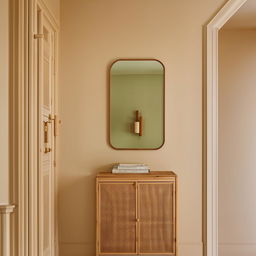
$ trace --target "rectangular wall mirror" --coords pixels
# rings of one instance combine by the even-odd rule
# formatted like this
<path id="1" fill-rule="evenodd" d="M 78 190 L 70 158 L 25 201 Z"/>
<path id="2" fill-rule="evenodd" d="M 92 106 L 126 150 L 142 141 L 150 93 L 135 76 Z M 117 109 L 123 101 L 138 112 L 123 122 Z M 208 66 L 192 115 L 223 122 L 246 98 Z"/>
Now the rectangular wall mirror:
<path id="1" fill-rule="evenodd" d="M 164 143 L 164 123 L 165 75 L 164 65 L 160 61 L 153 59 L 121 59 L 114 62 L 110 68 L 110 95 L 109 104 L 110 102 L 109 139 L 110 145 L 115 149 L 158 149 L 162 147 Z"/>

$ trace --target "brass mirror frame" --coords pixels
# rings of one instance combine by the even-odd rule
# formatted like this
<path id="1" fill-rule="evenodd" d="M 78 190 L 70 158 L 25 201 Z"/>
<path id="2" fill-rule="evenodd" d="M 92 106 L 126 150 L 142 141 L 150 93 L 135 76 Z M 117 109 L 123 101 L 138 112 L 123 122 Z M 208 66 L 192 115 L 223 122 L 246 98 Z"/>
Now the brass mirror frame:
<path id="1" fill-rule="evenodd" d="M 138 59 L 120 58 L 122 59 L 117 59 L 113 61 L 109 67 L 108 74 L 108 143 L 110 147 L 116 150 L 157 150 L 163 147 L 163 146 L 165 142 L 165 67 L 163 63 L 160 60 L 152 58 L 146 59 L 148 58 L 142 59 Z M 119 61 L 155 61 L 159 62 L 162 66 L 163 68 L 163 142 L 159 147 L 155 148 L 118 148 L 114 147 L 111 143 L 111 97 L 111 70 L 113 65 Z"/>

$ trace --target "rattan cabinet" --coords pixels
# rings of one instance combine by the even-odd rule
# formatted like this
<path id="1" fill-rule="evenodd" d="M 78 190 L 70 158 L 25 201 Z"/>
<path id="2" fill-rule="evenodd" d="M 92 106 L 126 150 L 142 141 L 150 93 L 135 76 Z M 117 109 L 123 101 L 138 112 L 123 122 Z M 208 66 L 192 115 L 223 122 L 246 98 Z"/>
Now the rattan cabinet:
<path id="1" fill-rule="evenodd" d="M 96 191 L 97 197 L 96 208 L 96 256 L 105 255 L 139 255 L 150 254 L 151 256 L 170 255 L 176 255 L 176 175 L 172 172 L 152 172 L 148 174 L 123 174 L 101 173 L 97 175 L 96 182 Z"/>

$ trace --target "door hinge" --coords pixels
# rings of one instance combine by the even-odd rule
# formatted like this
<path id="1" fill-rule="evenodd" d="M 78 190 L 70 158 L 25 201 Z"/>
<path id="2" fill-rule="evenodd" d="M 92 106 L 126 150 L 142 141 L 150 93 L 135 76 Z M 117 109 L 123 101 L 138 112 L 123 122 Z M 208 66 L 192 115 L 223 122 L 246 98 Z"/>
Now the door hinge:
<path id="1" fill-rule="evenodd" d="M 44 38 L 44 34 L 34 34 L 34 39 L 37 39 Z"/>

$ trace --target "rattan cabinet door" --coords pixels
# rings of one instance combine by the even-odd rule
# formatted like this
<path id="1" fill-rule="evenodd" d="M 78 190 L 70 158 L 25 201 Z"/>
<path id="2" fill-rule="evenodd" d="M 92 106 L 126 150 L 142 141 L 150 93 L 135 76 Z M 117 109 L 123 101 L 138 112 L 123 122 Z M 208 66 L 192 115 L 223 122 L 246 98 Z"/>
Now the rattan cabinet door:
<path id="1" fill-rule="evenodd" d="M 135 253 L 136 251 L 136 187 L 134 183 L 121 183 L 123 184 L 113 183 L 109 184 L 105 183 L 99 183 L 99 245 L 99 253 Z"/>
<path id="2" fill-rule="evenodd" d="M 175 183 L 170 182 L 168 183 L 155 183 L 151 183 L 139 184 L 139 193 L 138 191 L 139 199 L 139 249 L 140 253 L 175 253 L 175 187 Z"/>

